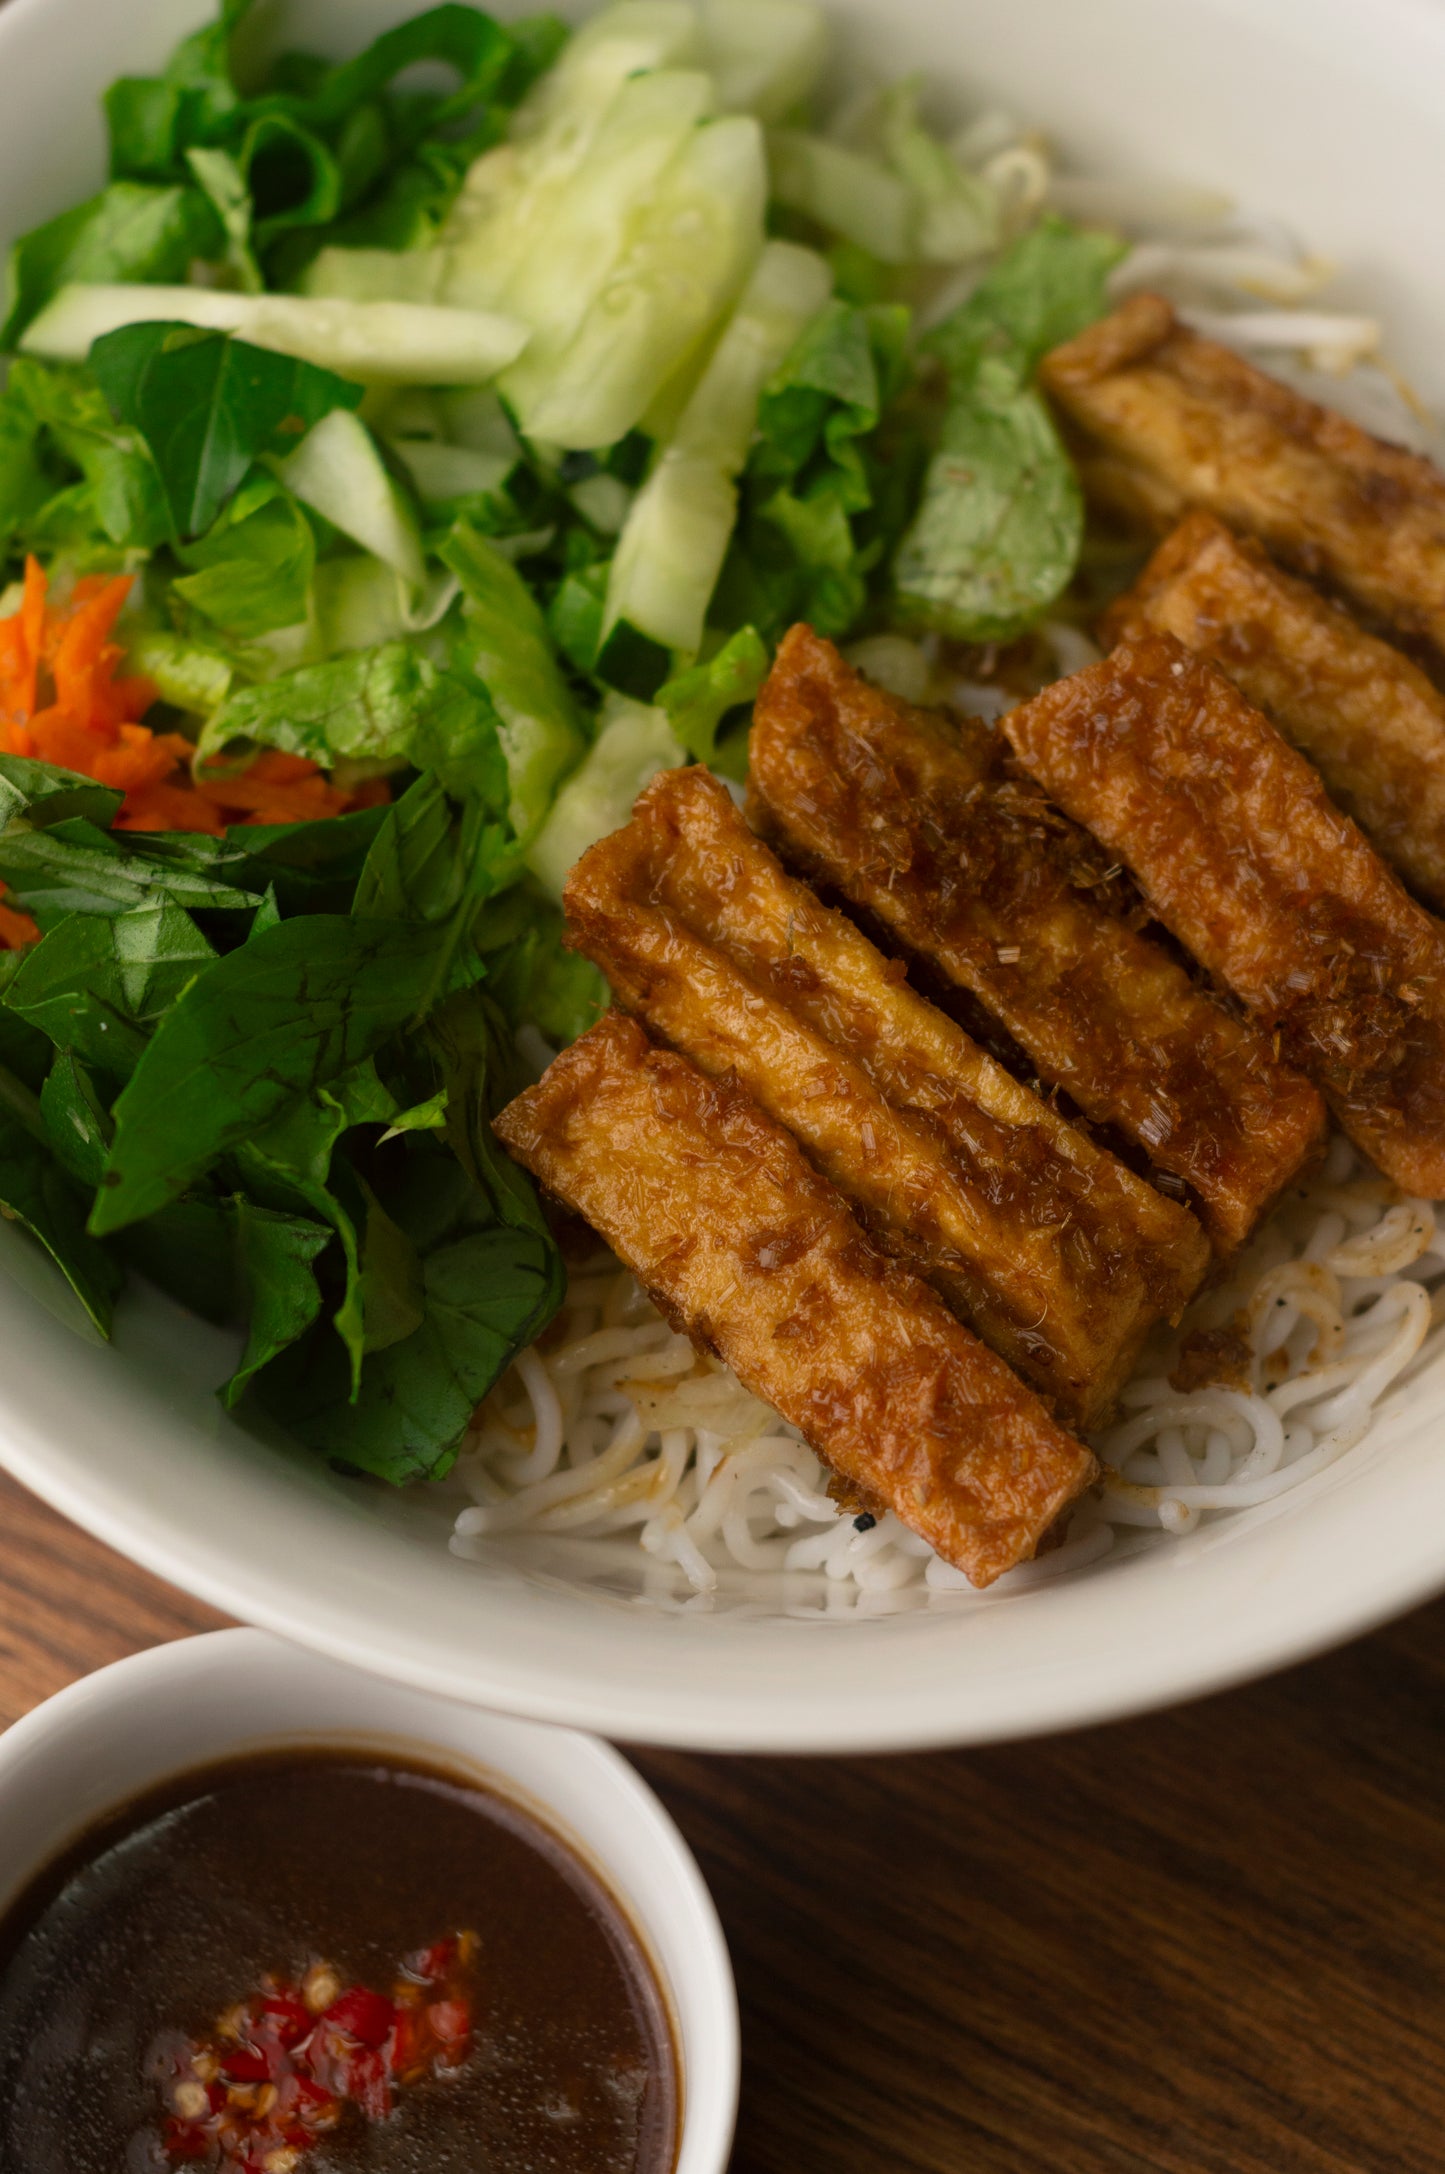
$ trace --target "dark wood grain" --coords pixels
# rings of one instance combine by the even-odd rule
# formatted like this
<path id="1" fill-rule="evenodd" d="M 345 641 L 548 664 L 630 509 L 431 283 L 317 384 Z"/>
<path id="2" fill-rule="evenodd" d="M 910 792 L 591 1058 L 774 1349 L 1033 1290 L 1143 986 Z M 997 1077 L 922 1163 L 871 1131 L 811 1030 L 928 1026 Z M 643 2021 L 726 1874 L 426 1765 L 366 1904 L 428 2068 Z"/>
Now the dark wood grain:
<path id="1" fill-rule="evenodd" d="M 719 1904 L 738 1968 L 745 2037 L 745 2084 L 735 2174 L 1440 2174 L 1445 2167 L 1445 1601 L 1340 1653 L 1262 1685 L 1178 1712 L 1071 1738 L 973 1753 L 817 1762 L 636 1754 L 696 1849 Z M 149 1579 L 0 1479 L 0 1720 L 8 1721 L 75 1676 L 143 1645 L 214 1625 L 211 1611 Z"/>

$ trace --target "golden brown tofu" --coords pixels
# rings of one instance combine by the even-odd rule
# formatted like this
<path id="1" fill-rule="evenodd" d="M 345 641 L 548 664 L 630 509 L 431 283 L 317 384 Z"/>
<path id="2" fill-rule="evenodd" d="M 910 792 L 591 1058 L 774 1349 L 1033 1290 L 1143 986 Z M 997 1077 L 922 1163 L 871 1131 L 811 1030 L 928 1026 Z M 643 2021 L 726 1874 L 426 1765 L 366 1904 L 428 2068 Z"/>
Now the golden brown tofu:
<path id="1" fill-rule="evenodd" d="M 1087 1429 L 1105 1420 L 1153 1322 L 1177 1317 L 1209 1265 L 1208 1241 L 1190 1213 L 1155 1192 L 1024 1088 L 913 990 L 844 915 L 825 909 L 749 829 L 718 780 L 698 766 L 661 774 L 639 799 L 631 823 L 593 847 L 572 870 L 564 897 L 573 942 L 605 972 L 619 1000 L 711 1077 L 733 1075 L 800 1142 L 817 1167 L 841 1189 L 877 1242 L 929 1279 L 959 1315 L 1073 1424 Z"/>
<path id="2" fill-rule="evenodd" d="M 1330 794 L 1420 895 L 1436 906 L 1445 905 L 1445 698 L 1419 669 L 1391 645 L 1365 632 L 1345 610 L 1276 567 L 1257 543 L 1237 537 L 1209 513 L 1191 514 L 1162 545 L 1132 591 L 1112 608 L 1107 625 L 1115 639 L 1151 630 L 1167 632 L 1216 664 L 1318 769 Z"/>
<path id="3" fill-rule="evenodd" d="M 685 1058 L 653 1047 L 636 1021 L 614 1011 L 573 1045 L 496 1119 L 496 1130 L 515 1158 L 608 1241 L 678 1328 L 728 1363 L 745 1386 L 797 1426 L 832 1470 L 896 1514 L 980 1586 L 1030 1557 L 1057 1516 L 1096 1476 L 1096 1462 L 994 1354 L 957 1322 L 930 1287 L 870 1244 L 837 1191 L 812 1168 L 793 1139 L 730 1080 L 711 1081 Z"/>
<path id="4" fill-rule="evenodd" d="M 1392 1179 L 1415 1195 L 1445 1198 L 1445 929 L 1411 899 L 1353 822 L 1329 800 L 1316 773 L 1221 672 L 1165 634 L 1122 643 L 1104 662 L 1073 675 L 1008 715 L 1003 726 L 1020 758 L 1053 796 L 1133 870 L 1161 921 L 1278 1036 L 1285 1053 L 1319 1082 L 1349 1137 Z"/>
<path id="5" fill-rule="evenodd" d="M 1323 1106 L 1306 1079 L 1279 1062 L 1267 1037 L 1197 988 L 1172 955 L 1108 911 L 1097 895 L 1099 854 L 1026 779 L 993 778 L 942 718 L 905 706 L 859 678 L 829 644 L 801 626 L 790 631 L 757 704 L 750 748 L 751 808 L 790 859 L 834 885 L 907 949 L 930 961 L 999 1020 L 1045 1080 L 1066 1090 L 1086 1116 L 1136 1141 L 1162 1176 L 1185 1186 L 1219 1252 L 1244 1241 L 1277 1193 L 1315 1153 L 1326 1129 Z"/>
<path id="6" fill-rule="evenodd" d="M 1263 541 L 1278 557 L 1358 602 L 1366 611 L 1445 650 L 1445 477 L 1428 459 L 1385 443 L 1263 373 L 1231 350 L 1184 329 L 1166 300 L 1141 293 L 1044 360 L 1041 381 L 1084 444 L 1085 480 L 1093 495 L 1166 525 L 1191 506 L 1202 507 Z"/>

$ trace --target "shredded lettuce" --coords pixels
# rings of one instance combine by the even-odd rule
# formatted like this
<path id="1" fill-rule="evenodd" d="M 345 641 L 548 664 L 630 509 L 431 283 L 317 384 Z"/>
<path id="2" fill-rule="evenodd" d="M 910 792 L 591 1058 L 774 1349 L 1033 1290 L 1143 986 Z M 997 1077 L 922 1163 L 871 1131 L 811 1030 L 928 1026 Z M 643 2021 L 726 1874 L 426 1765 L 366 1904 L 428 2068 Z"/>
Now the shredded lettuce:
<path id="1" fill-rule="evenodd" d="M 949 404 L 916 512 L 892 563 L 898 610 L 905 621 L 973 641 L 1010 640 L 1039 617 L 1060 595 L 1075 571 L 1083 532 L 1083 502 L 1076 475 L 1032 378 L 1041 356 L 1105 311 L 1107 275 L 1122 249 L 1113 236 L 1078 230 L 1050 216 L 1014 244 L 964 305 L 932 333 L 929 344 L 949 372 Z"/>

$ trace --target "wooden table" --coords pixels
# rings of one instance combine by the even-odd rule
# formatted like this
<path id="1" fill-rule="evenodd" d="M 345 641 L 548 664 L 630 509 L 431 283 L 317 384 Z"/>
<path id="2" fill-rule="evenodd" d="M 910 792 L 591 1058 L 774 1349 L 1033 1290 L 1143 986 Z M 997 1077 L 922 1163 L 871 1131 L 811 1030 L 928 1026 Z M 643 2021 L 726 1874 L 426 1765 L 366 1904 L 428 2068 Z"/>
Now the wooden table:
<path id="1" fill-rule="evenodd" d="M 1445 2169 L 1445 1601 L 1338 1654 L 1260 1686 L 1171 1714 L 1070 1738 L 980 1752 L 819 1762 L 637 1754 L 699 1855 L 733 1947 L 743 2011 L 745 2074 L 736 2174 L 1438 2174 Z M 0 1724 L 86 1671 L 129 1651 L 217 1624 L 211 1611 L 142 1574 L 0 1478 Z"/>

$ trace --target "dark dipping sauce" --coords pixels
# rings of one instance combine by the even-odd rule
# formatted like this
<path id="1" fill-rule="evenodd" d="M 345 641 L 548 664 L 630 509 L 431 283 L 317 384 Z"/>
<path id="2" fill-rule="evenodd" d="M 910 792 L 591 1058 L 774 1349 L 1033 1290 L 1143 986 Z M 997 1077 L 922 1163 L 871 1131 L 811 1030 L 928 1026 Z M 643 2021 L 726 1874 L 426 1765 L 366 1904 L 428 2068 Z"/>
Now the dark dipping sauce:
<path id="1" fill-rule="evenodd" d="M 400 2089 L 386 2118 L 368 2118 L 355 2103 L 296 2159 L 296 2174 L 373 2170 L 378 2174 L 671 2174 L 677 2150 L 679 2095 L 673 2036 L 651 1966 L 616 1900 L 565 1844 L 521 1807 L 465 1778 L 356 1751 L 276 1753 L 192 1772 L 113 1815 L 38 1879 L 0 1925 L 0 2168 L 7 2174 L 152 2174 L 183 2163 L 167 2155 L 157 2046 L 215 2039 L 218 2021 L 271 1976 L 297 1983 L 321 1960 L 345 1983 L 387 1992 L 405 1958 L 465 1928 L 476 1933 L 470 2046 L 461 2062 Z"/>

